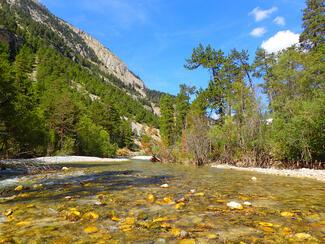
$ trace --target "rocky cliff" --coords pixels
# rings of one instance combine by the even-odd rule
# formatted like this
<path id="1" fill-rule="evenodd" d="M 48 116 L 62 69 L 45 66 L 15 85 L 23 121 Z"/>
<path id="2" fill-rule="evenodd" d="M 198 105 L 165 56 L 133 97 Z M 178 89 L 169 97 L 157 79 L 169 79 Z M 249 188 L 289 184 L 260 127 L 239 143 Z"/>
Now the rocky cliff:
<path id="1" fill-rule="evenodd" d="M 19 7 L 25 14 L 30 16 L 33 20 L 45 25 L 61 37 L 64 41 L 66 45 L 70 48 L 74 55 L 79 55 L 98 66 L 101 71 L 108 74 L 112 74 L 118 78 L 123 84 L 123 86 L 133 90 L 141 97 L 146 97 L 146 90 L 144 82 L 141 79 L 128 69 L 127 65 L 122 61 L 112 52 L 107 48 L 103 46 L 100 42 L 91 36 L 50 13 L 38 0 L 1 0 L 5 1 L 13 7 Z"/>

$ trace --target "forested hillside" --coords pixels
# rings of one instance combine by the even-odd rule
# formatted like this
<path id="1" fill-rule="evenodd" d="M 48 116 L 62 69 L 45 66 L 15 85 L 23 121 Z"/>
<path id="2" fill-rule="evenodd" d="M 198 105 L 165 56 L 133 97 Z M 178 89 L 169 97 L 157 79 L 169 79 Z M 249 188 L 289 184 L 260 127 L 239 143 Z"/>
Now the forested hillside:
<path id="1" fill-rule="evenodd" d="M 82 48 L 87 54 L 87 58 L 71 48 L 65 39 L 74 40 L 78 43 L 83 42 L 78 35 L 74 35 L 69 32 L 64 36 L 40 22 L 36 21 L 27 14 L 32 9 L 44 12 L 49 19 L 54 18 L 45 8 L 32 1 L 16 1 L 22 3 L 18 7 L 1 0 L 0 19 L 0 157 L 21 157 L 47 155 L 72 154 L 103 156 L 114 156 L 117 148 L 134 148 L 135 135 L 131 132 L 131 121 L 149 124 L 147 125 L 158 128 L 158 117 L 153 112 L 151 105 L 155 102 L 159 102 L 160 93 L 148 90 L 149 97 L 139 95 L 138 91 L 124 83 L 112 73 L 108 73 L 97 65 L 96 55 L 85 44 Z M 57 29 L 62 28 L 58 24 Z"/>
<path id="2" fill-rule="evenodd" d="M 185 67 L 190 70 L 194 70 L 200 67 L 209 71 L 211 78 L 207 89 L 198 90 L 193 94 L 193 89 L 183 86 L 175 99 L 170 96 L 164 96 L 161 101 L 161 130 L 163 142 L 161 147 L 160 154 L 165 161 L 176 162 L 188 162 L 200 165 L 209 162 L 231 163 L 243 166 L 264 166 L 278 165 L 288 167 L 308 167 L 323 168 L 325 160 L 325 43 L 325 28 L 324 1 L 318 0 L 308 0 L 306 8 L 303 13 L 303 31 L 300 37 L 300 44 L 277 53 L 268 53 L 262 49 L 257 50 L 253 62 L 251 62 L 247 51 L 234 49 L 227 53 L 222 50 L 207 46 L 200 45 L 194 49 L 191 57 L 187 60 Z M 257 89 L 261 89 L 267 98 L 268 103 L 266 110 L 257 93 Z M 190 97 L 194 94 L 195 99 L 190 104 Z M 257 85 L 262 79 L 262 85 Z"/>

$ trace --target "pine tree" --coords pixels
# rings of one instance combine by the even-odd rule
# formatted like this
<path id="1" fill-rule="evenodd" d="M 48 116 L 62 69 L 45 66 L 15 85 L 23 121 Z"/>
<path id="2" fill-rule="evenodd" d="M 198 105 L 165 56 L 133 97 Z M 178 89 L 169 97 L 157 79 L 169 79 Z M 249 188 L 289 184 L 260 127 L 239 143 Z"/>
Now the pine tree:
<path id="1" fill-rule="evenodd" d="M 318 47 L 325 44 L 325 7 L 324 0 L 307 0 L 307 6 L 303 13 L 303 27 L 304 31 L 302 33 L 300 37 L 300 41 L 304 49 L 310 50 Z"/>
<path id="2" fill-rule="evenodd" d="M 195 87 L 189 87 L 183 84 L 181 85 L 180 86 L 180 90 L 178 94 L 175 99 L 175 131 L 177 135 L 177 137 L 181 136 L 182 131 L 185 127 L 186 120 L 186 116 L 189 110 L 190 106 L 190 95 L 193 94 Z"/>
<path id="3" fill-rule="evenodd" d="M 174 100 L 172 96 L 168 95 L 164 95 L 161 99 L 160 106 L 161 111 L 160 126 L 161 135 L 163 142 L 166 146 L 170 146 L 173 145 L 175 137 L 174 132 L 175 134 L 175 128 L 174 107 Z"/>

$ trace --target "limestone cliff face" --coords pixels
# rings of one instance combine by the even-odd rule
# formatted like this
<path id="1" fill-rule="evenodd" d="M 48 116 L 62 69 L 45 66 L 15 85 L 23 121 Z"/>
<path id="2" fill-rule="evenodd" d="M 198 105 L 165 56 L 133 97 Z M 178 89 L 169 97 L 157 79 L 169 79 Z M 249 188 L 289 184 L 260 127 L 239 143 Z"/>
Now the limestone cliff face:
<path id="1" fill-rule="evenodd" d="M 103 46 L 100 42 L 88 34 L 81 30 L 80 30 L 55 16 L 48 11 L 38 0 L 5 0 L 11 5 L 22 9 L 32 17 L 34 21 L 36 21 L 45 25 L 60 36 L 68 47 L 72 50 L 75 55 L 80 55 L 99 67 L 102 72 L 114 75 L 127 87 L 134 90 L 139 93 L 141 97 L 146 97 L 146 89 L 143 81 L 128 69 L 127 65 L 122 61 L 107 48 Z"/>
<path id="2" fill-rule="evenodd" d="M 68 26 L 84 40 L 84 41 L 94 52 L 100 63 L 99 65 L 102 71 L 112 73 L 122 81 L 126 85 L 133 88 L 143 96 L 146 96 L 145 91 L 145 86 L 143 81 L 138 77 L 134 75 L 122 61 L 107 48 L 103 46 L 100 42 L 88 34 L 76 28 L 71 25 Z"/>

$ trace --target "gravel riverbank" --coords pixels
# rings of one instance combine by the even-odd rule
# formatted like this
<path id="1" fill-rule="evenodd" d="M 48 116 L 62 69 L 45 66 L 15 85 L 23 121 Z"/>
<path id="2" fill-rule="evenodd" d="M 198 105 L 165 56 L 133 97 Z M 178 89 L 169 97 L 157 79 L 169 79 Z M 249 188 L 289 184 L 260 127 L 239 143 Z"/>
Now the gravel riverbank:
<path id="1" fill-rule="evenodd" d="M 246 171 L 250 171 L 259 173 L 277 175 L 294 177 L 305 178 L 309 178 L 325 182 L 325 170 L 316 170 L 304 168 L 300 169 L 292 169 L 294 170 L 288 169 L 282 169 L 268 168 L 242 167 L 238 167 L 230 165 L 213 164 L 212 167 L 222 169 L 230 169 Z"/>
<path id="2" fill-rule="evenodd" d="M 52 156 L 50 157 L 43 157 L 28 159 L 16 159 L 0 160 L 0 163 L 25 163 L 29 162 L 34 163 L 46 163 L 50 164 L 61 163 L 67 163 L 88 162 L 120 162 L 129 161 L 129 159 L 125 158 L 101 158 L 97 157 L 77 156 Z"/>

